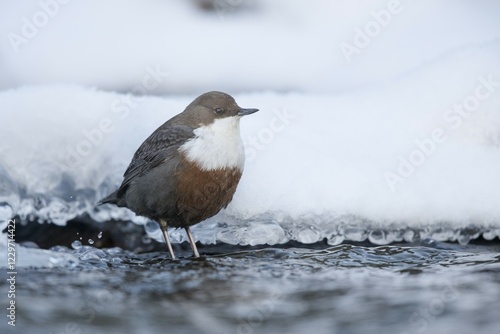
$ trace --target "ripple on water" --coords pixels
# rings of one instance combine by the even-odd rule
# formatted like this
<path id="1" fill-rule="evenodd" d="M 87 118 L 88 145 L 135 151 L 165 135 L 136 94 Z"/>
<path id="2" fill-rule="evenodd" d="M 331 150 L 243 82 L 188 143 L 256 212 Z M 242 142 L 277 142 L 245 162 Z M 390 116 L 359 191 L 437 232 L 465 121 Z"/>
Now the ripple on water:
<path id="1" fill-rule="evenodd" d="M 90 246 L 82 246 L 76 249 L 58 247 L 52 251 L 53 256 L 64 255 L 79 258 L 79 263 L 71 267 L 22 269 L 18 277 L 29 277 L 29 280 L 19 279 L 19 300 L 23 300 L 25 309 L 22 315 L 37 331 L 40 327 L 55 332 L 59 320 L 72 321 L 85 331 L 97 330 L 105 324 L 112 331 L 128 331 L 140 325 L 152 332 L 164 330 L 167 323 L 172 331 L 191 333 L 201 332 L 207 326 L 220 332 L 243 332 L 250 329 L 260 332 L 275 332 L 280 328 L 290 333 L 300 333 L 304 326 L 317 329 L 316 333 L 330 333 L 334 331 L 361 333 L 367 328 L 380 332 L 419 332 L 411 326 L 411 316 L 417 312 L 434 312 L 428 323 L 429 328 L 446 324 L 457 333 L 463 333 L 467 322 L 480 321 L 476 314 L 482 314 L 481 323 L 489 327 L 500 322 L 492 310 L 500 308 L 500 256 L 494 247 L 477 248 L 426 241 L 424 246 L 411 247 L 393 246 L 364 247 L 344 244 L 323 249 L 283 248 L 272 247 L 256 250 L 234 247 L 234 251 L 193 259 L 189 251 L 179 252 L 180 259 L 171 261 L 166 252 L 136 254 L 116 248 L 99 250 Z M 88 323 L 81 310 L 94 310 L 95 318 Z M 36 308 L 41 303 L 47 306 L 42 309 Z M 326 324 L 323 331 L 320 324 Z"/>

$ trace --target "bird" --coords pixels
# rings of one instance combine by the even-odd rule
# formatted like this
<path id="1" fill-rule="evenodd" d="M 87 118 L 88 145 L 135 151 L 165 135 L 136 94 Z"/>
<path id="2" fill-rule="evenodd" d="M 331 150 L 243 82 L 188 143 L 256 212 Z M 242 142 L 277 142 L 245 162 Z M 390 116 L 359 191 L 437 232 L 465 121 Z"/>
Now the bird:
<path id="1" fill-rule="evenodd" d="M 228 94 L 217 91 L 211 91 L 198 96 L 184 110 L 161 125 L 139 146 L 123 176 L 123 180 L 119 188 L 101 200 L 98 204 L 113 204 L 119 207 L 125 207 L 140 215 L 159 222 L 160 227 L 171 258 L 175 257 L 168 233 L 168 227 L 184 228 L 195 257 L 200 257 L 190 227 L 216 215 L 222 208 L 226 208 L 232 199 L 243 172 L 245 157 L 244 148 L 240 133 L 240 119 L 244 116 L 256 113 L 260 109 L 239 107 L 234 98 Z"/>

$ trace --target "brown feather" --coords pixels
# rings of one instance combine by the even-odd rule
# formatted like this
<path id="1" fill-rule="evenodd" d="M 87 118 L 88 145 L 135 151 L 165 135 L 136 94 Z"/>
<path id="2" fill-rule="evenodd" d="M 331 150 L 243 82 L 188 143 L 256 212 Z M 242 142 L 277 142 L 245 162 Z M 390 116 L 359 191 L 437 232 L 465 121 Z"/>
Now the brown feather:
<path id="1" fill-rule="evenodd" d="M 191 226 L 217 214 L 221 209 L 227 207 L 233 197 L 242 174 L 241 170 L 237 168 L 227 168 L 207 171 L 201 169 L 194 163 L 188 161 L 183 157 L 181 162 L 182 168 L 179 168 L 176 177 L 177 181 L 176 184 L 177 210 L 184 223 L 182 226 Z M 173 226 L 177 225 L 171 220 Z"/>

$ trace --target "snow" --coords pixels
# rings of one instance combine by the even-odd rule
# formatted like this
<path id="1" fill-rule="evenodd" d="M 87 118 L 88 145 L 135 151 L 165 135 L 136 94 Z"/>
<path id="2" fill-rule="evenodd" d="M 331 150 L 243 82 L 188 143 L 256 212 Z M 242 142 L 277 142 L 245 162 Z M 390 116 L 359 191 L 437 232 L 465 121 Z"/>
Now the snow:
<path id="1" fill-rule="evenodd" d="M 170 74 L 154 93 L 199 93 L 210 90 L 234 91 L 256 91 L 265 90 L 282 91 L 297 90 L 311 92 L 343 92 L 362 87 L 377 86 L 382 81 L 391 79 L 447 55 L 470 47 L 486 45 L 500 38 L 498 15 L 500 5 L 492 0 L 479 3 L 445 0 L 441 2 L 400 0 L 399 10 L 384 19 L 383 13 L 389 10 L 391 1 L 381 0 L 354 2 L 323 0 L 300 1 L 280 0 L 269 1 L 219 0 L 214 2 L 228 4 L 213 12 L 202 11 L 196 5 L 197 1 L 111 0 L 103 4 L 99 1 L 28 0 L 15 2 L 3 0 L 0 5 L 0 35 L 5 36 L 0 41 L 0 89 L 29 84 L 74 83 L 111 90 L 129 91 L 141 81 L 145 66 L 157 64 Z M 378 32 L 365 41 L 359 40 L 360 50 L 347 61 L 340 47 L 343 42 L 355 46 L 357 27 L 363 31 L 373 26 L 376 17 L 381 17 Z M 44 23 L 33 19 L 47 11 L 39 3 L 53 2 L 58 10 Z M 25 39 L 25 43 L 11 42 L 14 33 Z M 29 35 L 29 25 L 23 18 L 32 23 L 34 31 Z"/>
<path id="2" fill-rule="evenodd" d="M 193 2 L 121 1 L 59 3 L 59 12 L 16 52 L 7 38 L 0 39 L 0 122 L 2 126 L 0 142 L 0 220 L 8 220 L 14 213 L 26 219 L 32 215 L 60 225 L 79 214 L 88 213 L 99 222 L 112 218 L 130 219 L 141 225 L 148 221 L 125 210 L 107 206 L 95 209 L 95 202 L 119 185 L 123 173 L 137 147 L 159 125 L 179 112 L 203 91 L 222 90 L 233 95 L 240 106 L 260 108 L 259 112 L 241 119 L 241 132 L 246 151 L 245 171 L 233 201 L 225 211 L 192 229 L 196 239 L 206 243 L 221 241 L 244 244 L 281 243 L 291 239 L 309 243 L 326 238 L 332 245 L 346 240 L 366 240 L 381 244 L 427 236 L 465 242 L 481 233 L 490 239 L 500 235 L 500 23 L 495 17 L 500 5 L 489 2 L 474 4 L 466 2 L 401 1 L 398 10 L 391 1 L 375 1 L 353 4 L 318 0 L 307 2 L 298 1 L 246 2 L 211 13 L 200 10 Z M 23 16 L 30 20 L 42 9 L 37 1 L 0 2 L 0 23 L 0 34 L 21 33 Z M 355 45 L 357 27 L 362 31 L 392 9 L 391 19 L 357 52 L 346 58 L 340 45 Z M 145 224 L 148 233 L 161 240 L 158 229 Z M 185 236 L 172 230 L 173 239 L 181 242 Z"/>

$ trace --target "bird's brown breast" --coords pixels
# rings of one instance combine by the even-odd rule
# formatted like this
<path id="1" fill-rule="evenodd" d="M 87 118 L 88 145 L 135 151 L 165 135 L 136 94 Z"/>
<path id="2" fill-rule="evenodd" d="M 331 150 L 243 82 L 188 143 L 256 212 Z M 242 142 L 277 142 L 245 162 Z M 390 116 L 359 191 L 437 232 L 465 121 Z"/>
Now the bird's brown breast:
<path id="1" fill-rule="evenodd" d="M 176 196 L 177 198 L 177 209 L 185 225 L 194 225 L 216 214 L 223 208 L 227 206 L 232 199 L 241 176 L 243 172 L 238 168 L 227 168 L 212 170 L 202 170 L 194 163 L 189 161 L 183 157 L 181 164 L 182 167 L 178 169 L 177 176 Z"/>

